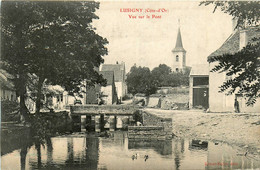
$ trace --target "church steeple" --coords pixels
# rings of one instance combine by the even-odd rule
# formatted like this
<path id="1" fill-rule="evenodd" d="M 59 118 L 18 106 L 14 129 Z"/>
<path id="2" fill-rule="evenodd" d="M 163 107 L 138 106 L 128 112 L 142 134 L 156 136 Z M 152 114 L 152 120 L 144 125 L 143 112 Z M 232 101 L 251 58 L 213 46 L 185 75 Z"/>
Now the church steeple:
<path id="1" fill-rule="evenodd" d="M 175 48 L 171 51 L 174 52 L 186 52 L 186 51 L 183 47 L 181 35 L 180 27 L 179 25 L 178 31 L 176 43 Z"/>
<path id="2" fill-rule="evenodd" d="M 183 70 L 186 66 L 186 51 L 183 47 L 181 34 L 180 27 L 180 19 L 179 21 L 179 25 L 177 37 L 175 47 L 172 51 L 174 57 L 173 60 L 172 70 L 177 72 L 182 71 L 183 71 Z"/>

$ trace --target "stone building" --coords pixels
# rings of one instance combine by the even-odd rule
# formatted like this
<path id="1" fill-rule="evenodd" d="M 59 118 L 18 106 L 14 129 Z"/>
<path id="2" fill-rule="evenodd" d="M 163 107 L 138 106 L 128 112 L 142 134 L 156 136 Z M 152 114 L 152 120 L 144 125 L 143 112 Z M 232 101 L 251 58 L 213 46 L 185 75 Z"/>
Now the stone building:
<path id="1" fill-rule="evenodd" d="M 228 95 L 228 96 L 223 93 L 217 92 L 219 91 L 219 87 L 227 80 L 232 77 L 226 76 L 225 72 L 220 73 L 216 72 L 209 72 L 209 107 L 210 111 L 215 112 L 233 112 L 234 110 L 234 104 L 235 98 L 237 98 L 239 103 L 241 113 L 242 112 L 259 112 L 260 108 L 260 103 L 258 99 L 254 106 L 247 106 L 246 104 L 246 100 L 245 96 L 242 95 L 244 94 L 239 94 L 235 92 L 233 95 Z M 259 27 L 258 28 L 254 27 L 248 27 L 242 30 L 235 30 L 227 39 L 219 49 L 218 49 L 208 56 L 208 59 L 215 56 L 219 56 L 225 54 L 233 54 L 237 52 L 247 45 L 248 42 L 252 42 L 253 37 L 260 37 L 260 31 L 258 31 Z M 210 70 L 212 70 L 216 64 L 215 62 L 209 64 L 210 66 Z"/>

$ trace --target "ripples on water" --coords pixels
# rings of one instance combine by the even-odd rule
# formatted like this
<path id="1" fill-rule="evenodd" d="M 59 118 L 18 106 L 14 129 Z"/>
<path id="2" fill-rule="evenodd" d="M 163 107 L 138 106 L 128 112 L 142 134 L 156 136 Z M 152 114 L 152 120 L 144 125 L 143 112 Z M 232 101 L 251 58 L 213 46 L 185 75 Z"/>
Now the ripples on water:
<path id="1" fill-rule="evenodd" d="M 120 170 L 125 169 L 132 169 L 137 170 L 141 169 L 145 170 L 168 169 L 220 169 L 224 168 L 229 169 L 253 169 L 260 168 L 260 162 L 245 155 L 245 151 L 241 151 L 224 144 L 216 144 L 211 142 L 207 142 L 185 139 L 175 139 L 167 141 L 138 141 L 128 140 L 126 132 L 115 132 L 114 137 L 108 138 L 102 138 L 88 137 L 79 134 L 59 137 L 54 137 L 44 146 L 38 149 L 34 146 L 27 148 L 22 148 L 2 156 L 1 164 L 2 170 L 35 169 L 92 169 L 107 169 L 112 170 L 116 169 Z"/>

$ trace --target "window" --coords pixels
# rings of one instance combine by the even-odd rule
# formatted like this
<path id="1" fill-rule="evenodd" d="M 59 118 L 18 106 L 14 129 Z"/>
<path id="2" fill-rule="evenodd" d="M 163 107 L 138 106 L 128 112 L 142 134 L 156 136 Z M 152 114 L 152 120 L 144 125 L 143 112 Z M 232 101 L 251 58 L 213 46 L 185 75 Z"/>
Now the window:
<path id="1" fill-rule="evenodd" d="M 176 56 L 176 62 L 180 61 L 179 60 L 179 56 L 177 54 Z"/>
<path id="2" fill-rule="evenodd" d="M 179 72 L 179 70 L 180 69 L 176 68 L 176 72 Z"/>

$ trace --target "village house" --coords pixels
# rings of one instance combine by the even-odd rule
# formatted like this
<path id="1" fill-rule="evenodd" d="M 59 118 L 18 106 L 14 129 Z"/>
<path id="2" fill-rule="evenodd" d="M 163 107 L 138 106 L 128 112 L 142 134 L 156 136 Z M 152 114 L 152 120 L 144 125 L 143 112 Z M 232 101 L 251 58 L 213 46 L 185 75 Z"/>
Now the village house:
<path id="1" fill-rule="evenodd" d="M 246 99 L 242 94 L 238 94 L 236 93 L 232 95 L 228 95 L 228 96 L 223 93 L 218 92 L 220 87 L 223 83 L 224 82 L 230 78 L 230 77 L 226 76 L 225 72 L 221 73 L 215 72 L 209 72 L 209 110 L 213 112 L 233 112 L 234 110 L 234 104 L 235 98 L 237 98 L 239 103 L 240 111 L 243 112 L 259 112 L 260 108 L 260 103 L 258 99 L 254 106 L 247 106 L 246 103 Z M 235 30 L 228 38 L 219 49 L 218 49 L 208 56 L 208 59 L 215 56 L 219 56 L 225 54 L 233 54 L 237 52 L 247 45 L 248 42 L 251 42 L 254 37 L 260 37 L 260 32 L 256 30 L 260 28 L 252 27 L 247 27 L 247 28 L 239 30 Z M 216 64 L 215 62 L 209 64 L 210 70 L 213 69 Z"/>
<path id="2" fill-rule="evenodd" d="M 123 98 L 127 93 L 126 77 L 125 68 L 125 64 L 123 61 L 120 65 L 118 62 L 115 64 L 103 64 L 100 69 L 102 71 L 112 71 L 114 72 L 114 76 L 115 84 L 117 95 L 119 102 L 121 102 Z"/>
<path id="3" fill-rule="evenodd" d="M 68 103 L 68 99 L 67 92 L 61 86 L 57 85 L 47 85 L 43 88 L 42 95 L 42 100 L 41 98 L 42 104 L 43 104 L 41 108 L 44 110 L 54 109 L 55 110 L 63 110 Z M 26 98 L 25 103 L 28 109 L 31 113 L 34 113 L 36 110 L 36 104 L 35 99 L 32 99 L 37 95 L 33 92 L 28 91 L 28 96 L 30 96 Z"/>
<path id="4" fill-rule="evenodd" d="M 1 100 L 17 101 L 16 92 L 14 86 L 14 84 L 9 80 L 13 79 L 13 76 L 5 71 L 6 70 L 0 69 L 0 94 Z"/>
<path id="5" fill-rule="evenodd" d="M 112 71 L 100 71 L 99 74 L 102 74 L 103 78 L 107 80 L 107 85 L 105 86 L 103 86 L 96 84 L 94 86 L 90 86 L 86 88 L 86 95 L 85 93 L 86 99 L 86 104 L 106 104 L 104 105 L 116 104 L 118 100 L 114 77 L 114 72 Z M 100 101 L 101 100 L 103 101 Z"/>

